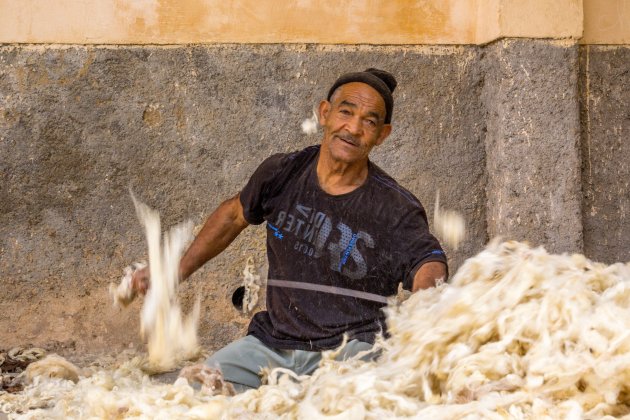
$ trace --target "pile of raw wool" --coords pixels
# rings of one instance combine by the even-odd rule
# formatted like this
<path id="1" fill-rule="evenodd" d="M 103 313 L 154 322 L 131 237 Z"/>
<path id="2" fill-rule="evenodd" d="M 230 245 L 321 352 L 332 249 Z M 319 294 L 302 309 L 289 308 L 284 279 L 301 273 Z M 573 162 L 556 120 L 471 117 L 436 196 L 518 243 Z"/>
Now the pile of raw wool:
<path id="1" fill-rule="evenodd" d="M 23 385 L 20 377 L 25 369 L 32 363 L 42 358 L 46 354 L 45 350 L 37 347 L 29 348 L 15 347 L 5 352 L 0 349 L 0 392 L 4 391 L 13 392 L 21 390 Z"/>
<path id="2" fill-rule="evenodd" d="M 63 380 L 38 378 L 21 393 L 0 397 L 1 410 L 22 413 L 21 418 L 121 418 L 299 418 L 374 419 L 407 417 L 441 419 L 472 418 L 506 419 L 611 418 L 629 415 L 630 408 L 630 264 L 605 265 L 594 263 L 580 255 L 551 255 L 541 248 L 532 248 L 517 242 L 493 242 L 481 253 L 465 262 L 450 283 L 416 293 L 400 305 L 390 305 L 387 310 L 391 337 L 376 344 L 382 355 L 374 362 L 355 360 L 336 362 L 332 352 L 327 353 L 320 368 L 310 377 L 299 377 L 278 369 L 267 373 L 268 385 L 233 397 L 209 396 L 192 389 L 182 377 L 173 386 L 155 383 L 130 361 L 113 370 L 101 370 L 75 383 Z"/>

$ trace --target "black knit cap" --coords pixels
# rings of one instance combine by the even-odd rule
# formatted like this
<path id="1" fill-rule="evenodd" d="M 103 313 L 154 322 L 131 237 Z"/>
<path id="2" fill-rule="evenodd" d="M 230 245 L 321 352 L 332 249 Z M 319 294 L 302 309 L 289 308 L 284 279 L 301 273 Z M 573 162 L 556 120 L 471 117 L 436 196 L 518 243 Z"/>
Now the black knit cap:
<path id="1" fill-rule="evenodd" d="M 329 91 L 327 98 L 328 102 L 337 88 L 342 85 L 353 82 L 359 82 L 367 84 L 379 92 L 385 102 L 386 110 L 385 123 L 390 124 L 393 112 L 393 98 L 392 94 L 397 85 L 397 81 L 393 75 L 386 71 L 373 68 L 369 68 L 364 71 L 360 72 L 347 73 L 338 78 Z"/>

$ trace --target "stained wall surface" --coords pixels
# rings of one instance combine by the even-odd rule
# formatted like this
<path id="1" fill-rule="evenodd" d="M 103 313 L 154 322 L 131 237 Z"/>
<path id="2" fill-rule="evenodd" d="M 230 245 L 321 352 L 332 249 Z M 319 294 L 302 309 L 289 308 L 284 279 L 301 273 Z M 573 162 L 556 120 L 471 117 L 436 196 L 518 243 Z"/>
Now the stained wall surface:
<path id="1" fill-rule="evenodd" d="M 473 39 L 477 11 L 476 2 L 457 0 L 434 0 L 419 2 L 411 0 L 388 2 L 382 0 L 362 1 L 298 0 L 278 2 L 273 0 L 238 0 L 229 2 L 212 0 L 147 0 L 132 2 L 117 0 L 90 0 L 83 2 L 68 0 L 55 0 L 45 6 L 35 0 L 20 2 L 0 0 L 0 8 L 5 10 L 0 19 L 0 40 L 6 42 L 116 44 L 240 43 L 299 43 L 303 42 L 320 43 L 416 44 L 425 43 L 470 43 Z"/>
<path id="2" fill-rule="evenodd" d="M 277 2 L 273 0 L 241 0 L 226 2 L 214 0 L 144 0 L 132 2 L 117 0 L 51 0 L 44 3 L 36 0 L 0 0 L 0 43 L 79 44 L 125 44 L 244 43 L 311 43 L 397 45 L 468 44 L 485 44 L 501 38 L 575 39 L 584 44 L 630 44 L 630 0 L 426 0 L 421 2 L 406 0 L 389 1 L 379 0 L 364 1 L 300 0 Z"/>
<path id="3" fill-rule="evenodd" d="M 584 243 L 584 252 L 595 259 L 610 263 L 618 261 L 630 261 L 630 47 L 585 46 L 581 48 L 580 60 L 581 64 L 580 85 L 581 89 L 582 169 Z"/>
<path id="4" fill-rule="evenodd" d="M 261 160 L 272 153 L 293 150 L 319 142 L 319 135 L 304 135 L 298 128 L 340 73 L 375 66 L 392 71 L 398 78 L 393 135 L 374 154 L 374 160 L 422 200 L 431 218 L 437 188 L 444 206 L 464 213 L 469 236 L 462 248 L 448 251 L 452 272 L 493 237 L 524 240 L 556 252 L 579 252 L 603 262 L 630 261 L 629 199 L 630 61 L 626 17 L 629 0 L 576 0 L 523 2 L 507 0 L 400 2 L 367 2 L 382 14 L 356 8 L 356 2 L 285 2 L 287 9 L 269 7 L 269 1 L 214 2 L 209 0 L 121 2 L 108 0 L 37 2 L 0 0 L 0 283 L 0 348 L 31 343 L 55 350 L 110 351 L 138 344 L 138 303 L 122 312 L 110 308 L 106 286 L 120 277 L 124 266 L 146 256 L 146 245 L 129 196 L 129 189 L 161 212 L 165 227 L 191 218 L 199 228 L 209 213 L 224 199 L 238 192 Z M 229 249 L 182 285 L 181 294 L 188 308 L 197 293 L 203 297 L 202 340 L 207 349 L 215 349 L 243 333 L 249 319 L 232 308 L 230 298 L 251 255 L 264 273 L 264 227 L 249 227 Z"/>
<path id="5" fill-rule="evenodd" d="M 0 312 L 13 314 L 0 320 L 0 341 L 8 345 L 53 339 L 78 348 L 105 348 L 137 341 L 137 309 L 119 313 L 111 308 L 106 293 L 109 282 L 118 280 L 126 264 L 146 256 L 146 245 L 129 196 L 130 186 L 138 197 L 161 212 L 166 227 L 191 217 L 198 226 L 219 203 L 239 191 L 261 160 L 272 153 L 295 150 L 320 141 L 319 136 L 301 134 L 300 125 L 340 73 L 373 66 L 391 70 L 400 82 L 395 94 L 394 134 L 374 153 L 374 160 L 422 200 L 431 216 L 436 190 L 440 189 L 443 206 L 463 212 L 470 226 L 470 240 L 459 250 L 448 250 L 454 270 L 463 259 L 478 251 L 486 241 L 484 137 L 484 109 L 479 99 L 483 81 L 478 47 L 399 48 L 395 47 L 235 46 L 128 48 L 86 47 L 0 47 L 0 166 L 3 172 L 0 187 L 0 278 L 3 284 Z M 248 320 L 231 307 L 230 295 L 242 281 L 241 272 L 248 256 L 254 256 L 258 265 L 264 265 L 264 227 L 251 227 L 228 250 L 185 284 L 182 294 L 188 300 L 197 292 L 203 296 L 202 330 L 205 344 L 211 347 L 223 344 L 241 333 Z"/>
<path id="6" fill-rule="evenodd" d="M 365 1 L 301 0 L 282 1 L 268 0 L 237 0 L 228 2 L 215 0 L 144 0 L 132 2 L 117 0 L 53 0 L 45 3 L 35 0 L 0 0 L 0 42 L 13 43 L 128 44 L 235 43 L 309 43 L 398 45 L 439 44 L 483 44 L 504 37 L 557 38 L 581 38 L 583 30 L 583 0 L 530 0 L 526 2 L 515 0 L 398 0 L 394 1 L 376 0 Z"/>
<path id="7" fill-rule="evenodd" d="M 535 245 L 544 243 L 551 252 L 581 252 L 582 248 L 580 159 L 579 144 L 580 123 L 578 109 L 578 88 L 577 84 L 578 52 L 576 47 L 542 41 L 526 40 L 504 40 L 486 48 L 487 59 L 483 97 L 487 112 L 487 132 L 485 140 L 488 181 L 486 192 L 489 237 L 499 236 L 509 239 L 525 240 Z"/>

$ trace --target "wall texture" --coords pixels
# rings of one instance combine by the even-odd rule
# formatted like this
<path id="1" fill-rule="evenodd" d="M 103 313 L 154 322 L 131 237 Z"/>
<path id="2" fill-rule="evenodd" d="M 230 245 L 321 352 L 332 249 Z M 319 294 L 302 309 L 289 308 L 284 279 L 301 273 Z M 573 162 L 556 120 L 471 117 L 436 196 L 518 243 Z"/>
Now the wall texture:
<path id="1" fill-rule="evenodd" d="M 602 0 L 433 0 L 369 0 L 288 0 L 282 1 L 268 0 L 137 0 L 132 2 L 120 0 L 49 0 L 44 3 L 37 0 L 0 0 L 0 42 L 9 43 L 126 44 L 237 43 L 308 43 L 397 45 L 438 44 L 483 44 L 504 37 L 557 38 L 581 38 L 584 24 L 583 3 L 599 1 L 599 7 L 608 8 Z M 605 39 L 614 39 L 615 34 L 607 31 Z"/>
<path id="2" fill-rule="evenodd" d="M 581 252 L 582 246 L 579 139 L 580 130 L 578 102 L 578 51 L 576 47 L 544 41 L 522 40 L 503 40 L 486 48 L 487 56 L 485 62 L 487 67 L 483 98 L 487 110 L 486 161 L 488 177 L 487 201 L 488 232 L 490 237 L 500 236 L 511 239 L 526 240 L 533 244 L 545 244 L 551 252 Z"/>
<path id="3" fill-rule="evenodd" d="M 233 45 L 161 47 L 0 46 L 0 239 L 0 346 L 32 343 L 57 350 L 110 351 L 138 344 L 138 302 L 122 313 L 111 308 L 106 292 L 109 281 L 118 281 L 124 266 L 145 256 L 146 245 L 129 196 L 129 189 L 161 212 L 165 227 L 190 218 L 199 227 L 213 207 L 239 190 L 260 161 L 271 153 L 294 150 L 319 141 L 319 135 L 303 135 L 298 128 L 340 73 L 372 66 L 386 68 L 398 76 L 393 134 L 374 154 L 374 160 L 420 198 L 431 217 L 436 189 L 440 189 L 444 207 L 463 212 L 469 227 L 469 239 L 461 249 L 448 251 L 453 270 L 495 235 L 542 245 L 555 252 L 586 252 L 587 256 L 608 262 L 629 260 L 628 189 L 630 152 L 626 138 L 630 129 L 630 53 L 628 47 L 579 47 L 576 43 L 545 40 L 502 40 L 483 47 L 352 47 L 301 45 Z M 193 276 L 181 292 L 187 307 L 197 293 L 203 297 L 202 341 L 209 350 L 224 344 L 243 332 L 249 318 L 234 310 L 229 300 L 248 256 L 254 256 L 261 269 L 264 264 L 264 228 L 251 226 L 226 252 Z"/>
<path id="4" fill-rule="evenodd" d="M 583 7 L 584 18 L 583 27 L 583 35 L 580 42 L 584 44 L 615 44 L 626 45 L 630 44 L 630 25 L 627 24 L 630 20 L 630 0 L 583 0 Z"/>
<path id="5" fill-rule="evenodd" d="M 584 249 L 585 253 L 595 259 L 610 263 L 617 261 L 630 261 L 630 47 L 585 46 L 581 48 L 580 60 L 581 64 L 580 84 L 581 90 L 582 158 L 582 186 L 584 197 L 583 203 Z"/>
<path id="6" fill-rule="evenodd" d="M 319 135 L 304 136 L 298 128 L 340 73 L 372 66 L 386 68 L 398 76 L 393 135 L 374 154 L 374 160 L 420 198 L 432 217 L 435 192 L 440 189 L 442 205 L 465 214 L 469 238 L 459 250 L 448 250 L 452 272 L 493 237 L 524 240 L 556 252 L 579 252 L 603 262 L 630 261 L 629 185 L 630 175 L 630 47 L 630 34 L 630 0 L 428 0 L 424 1 L 242 0 L 84 0 L 18 1 L 0 0 L 0 307 L 0 348 L 33 343 L 61 353 L 111 351 L 142 344 L 138 334 L 138 302 L 125 312 L 112 309 L 106 289 L 130 262 L 146 257 L 146 245 L 129 196 L 129 189 L 162 214 L 164 227 L 192 218 L 198 229 L 214 207 L 240 189 L 261 160 L 271 153 L 294 150 L 319 142 Z M 201 341 L 211 351 L 242 333 L 249 319 L 234 309 L 230 299 L 250 255 L 264 272 L 264 228 L 250 226 L 229 249 L 182 285 L 181 294 L 188 309 L 197 294 L 202 297 Z"/>
<path id="7" fill-rule="evenodd" d="M 342 2 L 333 0 L 232 0 L 228 2 L 217 0 L 136 0 L 132 2 L 119 0 L 20 0 L 0 0 L 0 43 L 45 44 L 82 44 L 102 45 L 212 43 L 310 43 L 396 45 L 485 44 L 501 38 L 560 39 L 580 40 L 582 44 L 630 44 L 630 0 L 625 0 L 393 0 L 347 0 Z"/>
<path id="8" fill-rule="evenodd" d="M 128 189 L 162 213 L 165 227 L 191 217 L 199 226 L 211 210 L 242 187 L 259 162 L 271 153 L 296 149 L 319 142 L 319 135 L 304 136 L 298 128 L 340 73 L 372 66 L 387 68 L 398 76 L 394 134 L 374 154 L 375 161 L 421 198 L 431 215 L 436 189 L 440 188 L 443 206 L 464 212 L 470 226 L 470 240 L 456 252 L 449 252 L 454 267 L 481 248 L 486 241 L 484 138 L 484 109 L 481 102 L 483 79 L 478 47 L 454 48 L 345 47 L 225 45 L 213 47 L 138 48 L 70 47 L 64 48 L 0 47 L 0 167 L 3 171 L 0 186 L 0 275 L 4 292 L 0 297 L 0 313 L 12 314 L 0 320 L 0 341 L 5 346 L 58 340 L 61 345 L 94 350 L 137 343 L 137 309 L 118 313 L 111 308 L 105 292 L 110 281 L 117 281 L 125 265 L 146 255 L 143 232 L 135 216 Z M 254 255 L 258 264 L 264 264 L 263 228 L 252 227 L 225 253 L 192 278 L 182 292 L 187 302 L 198 291 L 203 297 L 202 330 L 206 346 L 222 345 L 240 332 L 248 320 L 233 309 L 229 297 L 241 281 L 240 274 L 248 256 Z"/>

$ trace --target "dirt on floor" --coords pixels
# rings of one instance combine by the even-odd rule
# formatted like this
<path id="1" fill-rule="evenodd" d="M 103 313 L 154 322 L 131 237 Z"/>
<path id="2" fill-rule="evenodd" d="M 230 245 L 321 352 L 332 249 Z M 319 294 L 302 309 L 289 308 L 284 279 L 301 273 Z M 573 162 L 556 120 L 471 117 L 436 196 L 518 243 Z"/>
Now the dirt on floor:
<path id="1" fill-rule="evenodd" d="M 144 352 L 146 348 L 139 329 L 142 298 L 137 299 L 125 309 L 114 308 L 106 287 L 102 287 L 87 294 L 83 291 L 76 291 L 69 288 L 50 294 L 12 300 L 0 300 L 0 313 L 7 315 L 0 322 L 0 350 L 7 351 L 16 347 L 29 348 L 36 347 L 44 349 L 47 354 L 54 353 L 59 354 L 75 364 L 84 365 L 103 357 L 117 355 L 124 351 Z M 207 292 L 202 284 L 200 288 L 196 285 L 189 285 L 180 291 L 183 311 L 188 314 L 198 293 L 202 298 L 199 332 L 199 341 L 205 352 L 212 352 L 245 333 L 250 318 L 233 307 L 231 300 L 227 296 L 218 299 L 212 294 Z"/>

